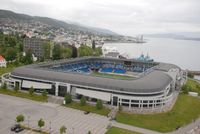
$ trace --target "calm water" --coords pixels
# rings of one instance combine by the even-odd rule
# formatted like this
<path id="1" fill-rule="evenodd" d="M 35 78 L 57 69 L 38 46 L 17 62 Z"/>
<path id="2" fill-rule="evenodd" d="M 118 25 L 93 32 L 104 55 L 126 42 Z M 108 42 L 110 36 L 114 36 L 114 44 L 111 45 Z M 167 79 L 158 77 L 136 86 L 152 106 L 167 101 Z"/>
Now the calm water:
<path id="1" fill-rule="evenodd" d="M 195 74 L 194 79 L 200 80 L 200 75 L 196 75 Z"/>
<path id="2" fill-rule="evenodd" d="M 179 40 L 174 39 L 154 38 L 149 38 L 147 42 L 147 43 L 142 44 L 130 43 L 106 43 L 104 46 L 116 47 L 119 52 L 122 53 L 126 53 L 128 54 L 130 58 L 134 58 L 139 57 L 142 52 L 145 56 L 148 53 L 150 57 L 154 59 L 155 61 L 159 61 L 163 62 L 172 63 L 177 65 L 184 69 L 196 70 L 200 71 L 200 41 Z"/>

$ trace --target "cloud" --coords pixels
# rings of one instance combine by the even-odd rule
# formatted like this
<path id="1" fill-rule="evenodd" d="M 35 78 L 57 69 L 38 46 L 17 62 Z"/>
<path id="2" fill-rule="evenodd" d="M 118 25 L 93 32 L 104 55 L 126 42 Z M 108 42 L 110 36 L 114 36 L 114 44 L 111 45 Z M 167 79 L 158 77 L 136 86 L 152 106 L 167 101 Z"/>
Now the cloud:
<path id="1" fill-rule="evenodd" d="M 45 16 L 54 18 L 62 20 L 67 20 L 77 22 L 82 24 L 91 26 L 107 28 L 119 33 L 127 35 L 132 35 L 146 33 L 171 32 L 200 32 L 200 19 L 199 15 L 200 9 L 200 0 L 136 0 L 85 0 L 1 0 L 0 8 L 5 9 L 12 10 L 21 13 L 40 16 Z"/>

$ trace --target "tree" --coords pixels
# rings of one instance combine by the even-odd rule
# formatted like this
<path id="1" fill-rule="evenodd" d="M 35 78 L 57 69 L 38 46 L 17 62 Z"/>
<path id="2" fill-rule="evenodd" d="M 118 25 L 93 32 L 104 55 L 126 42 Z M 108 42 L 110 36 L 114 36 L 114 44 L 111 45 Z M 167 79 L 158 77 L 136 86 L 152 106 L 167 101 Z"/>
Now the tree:
<path id="1" fill-rule="evenodd" d="M 72 98 L 70 93 L 66 93 L 65 98 L 65 103 L 68 104 L 72 102 Z"/>
<path id="2" fill-rule="evenodd" d="M 102 101 L 98 99 L 96 105 L 96 109 L 102 109 L 103 107 Z"/>
<path id="3" fill-rule="evenodd" d="M 71 46 L 72 50 L 72 58 L 76 58 L 78 56 L 77 49 L 74 45 Z"/>
<path id="4" fill-rule="evenodd" d="M 87 131 L 89 132 L 86 134 L 92 134 L 91 131 Z"/>
<path id="5" fill-rule="evenodd" d="M 5 55 L 6 60 L 8 61 L 12 61 L 16 59 L 17 55 L 17 50 L 14 48 L 11 47 L 7 48 Z"/>
<path id="6" fill-rule="evenodd" d="M 80 100 L 80 105 L 82 106 L 86 105 L 86 99 L 83 95 Z"/>
<path id="7" fill-rule="evenodd" d="M 41 118 L 38 122 L 38 127 L 40 127 L 40 131 L 42 127 L 45 126 L 45 121 Z"/>
<path id="8" fill-rule="evenodd" d="M 189 73 L 187 74 L 189 78 L 194 78 L 194 74 L 190 73 L 192 72 L 187 72 Z"/>
<path id="9" fill-rule="evenodd" d="M 32 50 L 31 52 L 30 48 L 26 53 L 26 54 L 23 58 L 23 63 L 28 64 L 32 64 L 33 62 Z"/>
<path id="10" fill-rule="evenodd" d="M 60 130 L 60 134 L 62 134 L 66 133 L 66 129 L 67 129 L 64 125 L 62 126 L 61 126 Z"/>
<path id="11" fill-rule="evenodd" d="M 7 88 L 7 84 L 8 83 L 4 82 L 2 87 L 5 91 Z"/>
<path id="12" fill-rule="evenodd" d="M 29 94 L 32 96 L 34 93 L 34 89 L 31 85 L 31 88 L 29 90 Z"/>
<path id="13" fill-rule="evenodd" d="M 95 40 L 93 40 L 92 43 L 92 48 L 94 51 L 96 47 L 95 44 Z"/>
<path id="14" fill-rule="evenodd" d="M 21 114 L 16 117 L 16 122 L 20 124 L 20 122 L 23 122 L 24 120 L 24 116 Z"/>
<path id="15" fill-rule="evenodd" d="M 45 99 L 47 97 L 48 93 L 46 89 L 44 89 L 42 93 L 42 95 Z"/>
<path id="16" fill-rule="evenodd" d="M 91 47 L 84 45 L 82 45 L 82 46 L 78 48 L 78 51 L 79 57 L 88 56 L 92 56 L 93 55 L 93 51 Z"/>
<path id="17" fill-rule="evenodd" d="M 61 58 L 61 53 L 60 52 L 61 48 L 60 50 L 60 45 L 54 45 L 53 52 L 52 57 L 53 55 L 53 60 L 57 60 Z"/>
<path id="18" fill-rule="evenodd" d="M 45 59 L 50 59 L 51 55 L 51 49 L 52 43 L 50 42 L 46 42 L 43 44 L 44 58 Z"/>
<path id="19" fill-rule="evenodd" d="M 61 46 L 61 57 L 64 58 L 71 58 L 72 56 L 72 48 L 71 47 Z"/>
<path id="20" fill-rule="evenodd" d="M 101 56 L 102 54 L 102 49 L 103 48 L 100 47 L 96 48 L 94 52 L 94 56 Z"/>

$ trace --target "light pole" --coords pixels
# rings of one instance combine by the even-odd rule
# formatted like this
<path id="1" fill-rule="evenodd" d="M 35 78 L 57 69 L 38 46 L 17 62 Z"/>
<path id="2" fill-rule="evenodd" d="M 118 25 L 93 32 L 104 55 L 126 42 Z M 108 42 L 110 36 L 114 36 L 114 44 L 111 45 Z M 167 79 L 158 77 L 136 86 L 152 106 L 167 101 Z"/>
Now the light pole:
<path id="1" fill-rule="evenodd" d="M 74 127 L 72 127 L 73 133 L 74 134 Z"/>
<path id="2" fill-rule="evenodd" d="M 51 134 L 51 121 L 48 123 L 50 123 L 50 127 L 49 130 L 50 128 L 49 133 Z"/>
<path id="3" fill-rule="evenodd" d="M 28 116 L 28 129 L 29 127 L 29 122 L 30 116 Z"/>

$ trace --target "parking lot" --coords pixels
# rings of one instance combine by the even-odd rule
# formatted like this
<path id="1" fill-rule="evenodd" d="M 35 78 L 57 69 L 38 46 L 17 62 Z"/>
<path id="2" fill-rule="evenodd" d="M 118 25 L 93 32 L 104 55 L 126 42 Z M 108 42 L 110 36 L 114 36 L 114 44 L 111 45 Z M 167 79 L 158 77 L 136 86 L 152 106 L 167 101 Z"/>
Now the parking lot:
<path id="1" fill-rule="evenodd" d="M 43 129 L 47 130 L 45 131 L 50 131 L 50 128 L 53 134 L 59 134 L 59 128 L 64 124 L 67 128 L 67 133 L 70 134 L 85 134 L 89 131 L 90 131 L 95 134 L 103 134 L 106 132 L 106 128 L 109 123 L 109 119 L 107 117 L 98 115 L 96 114 L 92 114 L 92 113 L 85 115 L 83 111 L 63 107 L 56 104 L 48 103 L 41 103 L 23 99 L 19 98 L 0 94 L 0 134 L 12 134 L 14 133 L 10 131 L 10 127 L 14 124 L 15 124 L 15 119 L 17 115 L 22 114 L 25 116 L 25 120 L 23 124 L 28 125 L 34 128 L 38 128 L 37 123 L 37 121 L 41 118 L 43 118 L 45 122 L 45 126 Z M 35 134 L 32 132 L 28 131 L 24 130 L 21 134 Z"/>

